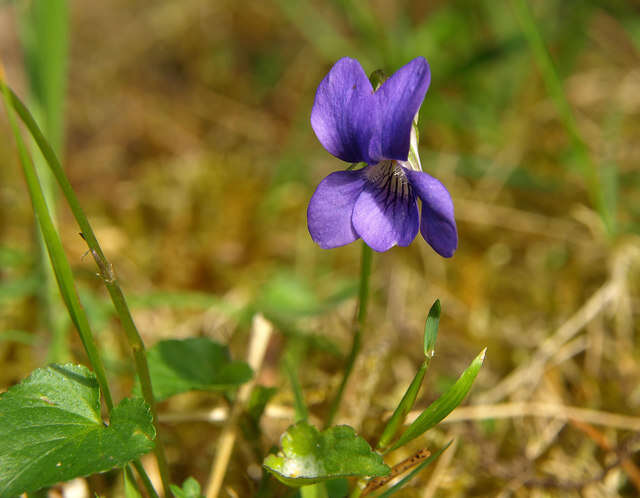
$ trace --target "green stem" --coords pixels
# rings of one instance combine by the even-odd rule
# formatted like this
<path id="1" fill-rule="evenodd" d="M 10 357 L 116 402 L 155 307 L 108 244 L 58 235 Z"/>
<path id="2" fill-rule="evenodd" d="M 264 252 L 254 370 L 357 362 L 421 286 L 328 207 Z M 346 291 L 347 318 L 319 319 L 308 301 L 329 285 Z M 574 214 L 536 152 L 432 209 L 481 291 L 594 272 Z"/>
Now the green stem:
<path id="1" fill-rule="evenodd" d="M 49 211 L 33 164 L 28 154 L 12 111 L 10 96 L 10 91 L 0 78 L 0 84 L 3 94 L 8 117 L 14 133 L 20 160 L 29 192 L 34 211 L 43 236 L 61 294 L 73 322 L 77 329 L 90 362 L 93 367 L 107 407 L 110 413 L 113 407 L 113 401 L 107 381 L 105 371 L 89 326 L 89 322 L 80 302 L 74 283 L 72 271 Z"/>
<path id="2" fill-rule="evenodd" d="M 115 276 L 112 266 L 106 258 L 101 248 L 86 216 L 77 198 L 55 153 L 45 138 L 28 110 L 14 92 L 6 87 L 11 96 L 6 105 L 11 105 L 16 111 L 36 142 L 58 182 L 77 222 L 81 230 L 81 235 L 86 242 L 95 261 L 119 317 L 126 336 L 133 353 L 137 372 L 140 380 L 143 397 L 150 407 L 157 434 L 154 452 L 156 456 L 165 496 L 171 496 L 169 473 L 163 447 L 159 435 L 156 404 L 152 389 L 148 365 L 143 341 L 134 322 L 124 296 Z"/>
<path id="3" fill-rule="evenodd" d="M 344 374 L 341 383 L 331 404 L 328 415 L 326 420 L 325 427 L 331 426 L 341 402 L 344 391 L 349 378 L 352 372 L 356 359 L 361 347 L 362 331 L 364 329 L 367 313 L 369 293 L 369 286 L 372 264 L 372 249 L 362 241 L 361 266 L 358 307 L 356 319 L 354 325 L 352 346 L 347 358 Z"/>
<path id="4" fill-rule="evenodd" d="M 132 462 L 138 474 L 141 479 L 146 490 L 150 498 L 159 498 L 159 497 L 149 477 L 141 463 L 140 460 L 137 459 Z M 171 494 L 167 496 L 172 496 Z"/>
<path id="5" fill-rule="evenodd" d="M 325 483 L 323 482 L 314 484 L 300 487 L 300 494 L 301 498 L 329 498 L 328 495 Z"/>

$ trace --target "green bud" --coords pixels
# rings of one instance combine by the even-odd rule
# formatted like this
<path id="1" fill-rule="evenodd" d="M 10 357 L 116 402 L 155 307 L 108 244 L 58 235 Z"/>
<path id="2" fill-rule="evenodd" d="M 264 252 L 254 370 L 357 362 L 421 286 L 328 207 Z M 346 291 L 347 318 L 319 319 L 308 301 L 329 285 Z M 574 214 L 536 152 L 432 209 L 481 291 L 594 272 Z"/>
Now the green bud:
<path id="1" fill-rule="evenodd" d="M 377 91 L 380 86 L 389 78 L 384 71 L 379 69 L 371 73 L 369 78 L 372 85 L 374 91 Z"/>

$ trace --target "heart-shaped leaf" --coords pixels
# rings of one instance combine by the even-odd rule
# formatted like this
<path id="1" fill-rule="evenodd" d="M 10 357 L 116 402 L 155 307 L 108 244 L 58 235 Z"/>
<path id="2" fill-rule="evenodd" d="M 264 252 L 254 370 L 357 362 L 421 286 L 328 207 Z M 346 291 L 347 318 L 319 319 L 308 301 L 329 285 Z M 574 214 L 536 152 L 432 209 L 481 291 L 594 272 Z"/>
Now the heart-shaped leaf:
<path id="1" fill-rule="evenodd" d="M 285 484 L 296 487 L 348 476 L 380 476 L 388 474 L 390 469 L 383 461 L 380 455 L 372 451 L 368 443 L 349 426 L 335 426 L 321 432 L 304 421 L 290 427 L 282 437 L 282 451 L 275 455 L 268 455 L 264 462 L 264 467 Z"/>
<path id="2" fill-rule="evenodd" d="M 173 395 L 193 390 L 212 391 L 223 391 L 235 387 L 248 381 L 253 375 L 251 368 L 243 361 L 232 361 L 227 347 L 207 338 L 189 338 L 182 340 L 169 340 L 161 341 L 148 350 L 147 356 L 154 394 L 158 401 L 164 400 Z M 139 392 L 138 386 L 135 392 Z"/>
<path id="3" fill-rule="evenodd" d="M 100 414 L 99 388 L 94 374 L 85 367 L 76 365 L 52 365 L 35 371 L 29 377 L 0 396 L 0 496 L 13 496 L 77 477 L 105 471 L 121 466 L 153 449 L 155 433 L 149 408 L 142 399 L 124 399 L 112 412 L 109 426 L 105 425 Z"/>

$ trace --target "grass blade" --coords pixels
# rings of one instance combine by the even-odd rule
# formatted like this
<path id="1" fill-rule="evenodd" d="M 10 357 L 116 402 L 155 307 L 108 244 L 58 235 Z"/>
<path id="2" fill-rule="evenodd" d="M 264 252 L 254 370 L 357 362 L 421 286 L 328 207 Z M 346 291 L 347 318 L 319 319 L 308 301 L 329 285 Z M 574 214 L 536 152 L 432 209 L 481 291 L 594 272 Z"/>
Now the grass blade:
<path id="1" fill-rule="evenodd" d="M 486 354 L 486 347 L 473 361 L 451 388 L 422 412 L 418 417 L 400 437 L 396 443 L 391 447 L 391 450 L 396 449 L 419 436 L 439 423 L 461 403 L 466 396 L 482 365 Z"/>

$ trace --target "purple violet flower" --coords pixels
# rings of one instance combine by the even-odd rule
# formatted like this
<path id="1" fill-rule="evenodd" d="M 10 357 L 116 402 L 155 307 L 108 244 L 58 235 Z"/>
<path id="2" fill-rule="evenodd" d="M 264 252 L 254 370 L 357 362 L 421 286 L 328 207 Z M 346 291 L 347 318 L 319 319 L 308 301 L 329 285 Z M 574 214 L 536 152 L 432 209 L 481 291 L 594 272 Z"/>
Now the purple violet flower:
<path id="1" fill-rule="evenodd" d="M 341 160 L 351 163 L 365 162 L 363 169 L 338 171 L 330 174 L 319 184 L 310 201 L 307 213 L 309 231 L 313 240 L 323 248 L 333 248 L 345 245 L 360 238 L 375 251 L 382 252 L 394 246 L 408 246 L 420 230 L 424 238 L 440 256 L 451 257 L 457 248 L 458 238 L 451 196 L 441 182 L 422 171 L 417 151 L 417 138 L 413 124 L 430 83 L 429 65 L 423 57 L 418 57 L 397 71 L 375 91 L 358 61 L 350 58 L 339 59 L 319 85 L 311 114 L 311 125 L 318 139 L 327 151 Z M 422 201 L 421 222 L 418 214 L 417 197 Z"/>

